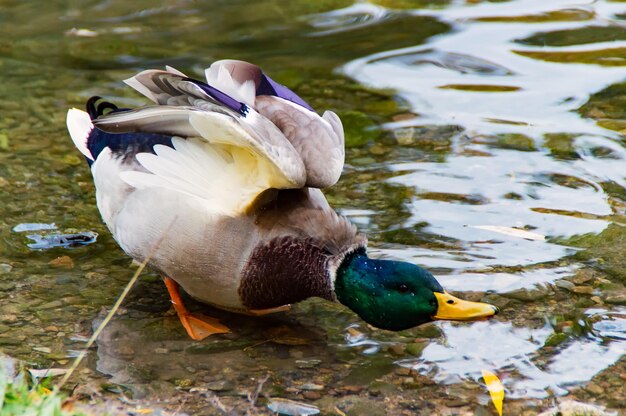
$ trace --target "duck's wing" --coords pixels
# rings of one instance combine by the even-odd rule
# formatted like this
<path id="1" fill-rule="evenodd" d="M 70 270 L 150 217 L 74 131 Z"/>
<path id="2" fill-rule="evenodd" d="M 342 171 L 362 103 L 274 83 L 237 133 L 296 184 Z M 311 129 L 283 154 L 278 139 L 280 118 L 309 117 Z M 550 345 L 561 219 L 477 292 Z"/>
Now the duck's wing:
<path id="1" fill-rule="evenodd" d="M 287 138 L 297 151 L 304 163 L 306 171 L 306 187 L 325 188 L 331 186 L 337 182 L 342 172 L 345 157 L 344 146 L 344 134 L 342 124 L 338 116 L 331 111 L 326 111 L 321 117 L 303 100 L 292 91 L 268 77 L 258 66 L 242 61 L 228 60 L 214 62 L 206 71 L 207 83 L 214 85 L 219 85 L 222 90 L 232 96 L 238 96 L 261 115 L 271 121 Z"/>
<path id="2" fill-rule="evenodd" d="M 301 157 L 276 125 L 258 113 L 249 103 L 255 99 L 251 95 L 250 83 L 243 82 L 234 87 L 232 79 L 222 79 L 214 86 L 190 78 L 168 66 L 166 71 L 156 70 L 146 70 L 124 81 L 160 106 L 139 109 L 132 112 L 115 113 L 108 116 L 98 118 L 94 123 L 101 129 L 112 132 L 125 131 L 137 131 L 172 134 L 187 137 L 199 135 L 211 143 L 240 146 L 258 152 L 276 166 L 288 184 L 279 184 L 278 189 L 303 187 L 306 174 Z"/>
<path id="3" fill-rule="evenodd" d="M 270 188 L 283 189 L 302 188 L 306 181 L 306 172 L 301 158 L 293 146 L 275 125 L 245 104 L 203 83 L 185 77 L 179 73 L 169 71 L 144 71 L 129 83 L 160 105 L 125 111 L 116 111 L 91 121 L 95 127 L 88 131 L 86 114 L 74 109 L 68 113 L 68 127 L 77 146 L 97 166 L 100 153 L 104 154 L 109 164 L 117 163 L 125 165 L 116 171 L 124 182 L 136 189 L 153 188 L 168 188 L 202 199 L 210 211 L 230 215 L 245 212 L 258 195 Z M 99 171 L 113 171 L 100 168 Z M 101 152 L 107 148 L 112 151 Z"/>
<path id="4" fill-rule="evenodd" d="M 197 138 L 206 145 L 207 149 L 220 149 L 225 152 L 249 155 L 263 167 L 262 171 L 267 171 L 272 175 L 258 180 L 267 179 L 267 187 L 282 189 L 299 188 L 305 185 L 306 174 L 302 160 L 293 146 L 273 124 L 253 111 L 249 111 L 245 117 L 231 112 L 203 109 L 204 103 L 197 101 L 195 106 L 178 107 L 166 105 L 147 107 L 111 114 L 94 120 L 94 124 L 98 129 L 111 133 L 153 133 L 188 139 Z M 254 173 L 256 167 L 244 165 L 237 166 L 241 173 Z M 214 106 L 211 102 L 206 107 Z"/>
<path id="5" fill-rule="evenodd" d="M 205 71 L 207 85 L 186 78 L 183 74 L 170 68 L 166 71 L 149 70 L 141 73 L 125 82 L 158 104 L 167 105 L 199 105 L 198 100 L 204 100 L 201 104 L 208 111 L 249 113 L 249 119 L 241 121 L 241 126 L 263 138 L 271 136 L 267 123 L 258 121 L 256 116 L 260 115 L 287 138 L 295 149 L 304 164 L 307 187 L 324 188 L 334 185 L 338 180 L 342 172 L 345 156 L 344 134 L 341 120 L 333 111 L 326 111 L 321 117 L 303 99 L 286 87 L 274 81 L 257 66 L 244 61 L 232 60 L 222 60 L 214 63 Z M 217 99 L 221 102 L 216 107 L 206 95 Z"/>

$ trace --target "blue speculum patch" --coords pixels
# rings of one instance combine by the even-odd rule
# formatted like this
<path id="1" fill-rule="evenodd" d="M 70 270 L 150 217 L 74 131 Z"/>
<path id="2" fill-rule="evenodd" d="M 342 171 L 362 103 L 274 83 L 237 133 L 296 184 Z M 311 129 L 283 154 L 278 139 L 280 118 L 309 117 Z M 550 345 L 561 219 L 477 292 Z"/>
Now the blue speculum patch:
<path id="1" fill-rule="evenodd" d="M 206 93 L 220 103 L 234 111 L 236 111 L 244 115 L 247 113 L 248 109 L 246 105 L 238 101 L 214 87 L 201 81 L 190 78 L 184 78 L 185 81 L 191 82 L 199 87 Z"/>
<path id="2" fill-rule="evenodd" d="M 256 90 L 256 96 L 267 95 L 275 96 L 287 100 L 305 108 L 310 111 L 314 111 L 314 109 L 300 97 L 295 93 L 285 86 L 271 79 L 268 75 L 262 74 L 260 83 Z M 220 103 L 233 110 L 238 112 L 243 115 L 247 114 L 248 109 L 245 104 L 238 101 L 214 87 L 201 81 L 190 78 L 185 78 L 184 80 L 191 82 L 198 86 L 205 92 Z"/>
<path id="3" fill-rule="evenodd" d="M 279 97 L 292 102 L 301 106 L 311 111 L 315 111 L 312 107 L 296 94 L 288 88 L 283 85 L 278 83 L 274 81 L 267 75 L 263 74 L 261 79 L 261 83 L 257 89 L 256 94 L 257 96 L 262 95 L 271 95 Z"/>
<path id="4" fill-rule="evenodd" d="M 107 147 L 111 149 L 112 153 L 119 156 L 132 156 L 138 153 L 142 153 L 147 152 L 154 153 L 153 147 L 158 144 L 166 145 L 172 147 L 172 136 L 153 133 L 136 132 L 116 133 L 111 133 L 103 131 L 95 127 L 91 132 L 89 137 L 87 146 L 95 160 L 103 149 Z M 92 161 L 87 161 L 91 165 Z"/>

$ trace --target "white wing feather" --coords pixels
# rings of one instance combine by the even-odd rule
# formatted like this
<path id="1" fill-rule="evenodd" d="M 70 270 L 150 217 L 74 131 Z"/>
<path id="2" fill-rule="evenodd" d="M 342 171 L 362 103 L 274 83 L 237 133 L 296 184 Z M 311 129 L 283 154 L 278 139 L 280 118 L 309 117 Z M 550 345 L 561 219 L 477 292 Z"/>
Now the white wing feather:
<path id="1" fill-rule="evenodd" d="M 175 190 L 203 200 L 207 209 L 212 212 L 217 212 L 227 215 L 234 215 L 244 210 L 257 195 L 267 188 L 268 176 L 262 174 L 263 163 L 239 148 L 233 147 L 229 152 L 217 151 L 214 146 L 199 138 L 184 139 L 176 137 L 172 138 L 173 148 L 161 145 L 154 146 L 156 154 L 142 153 L 137 155 L 137 160 L 148 172 L 132 171 L 121 172 L 120 176 L 128 184 L 138 189 L 153 188 L 163 188 Z"/>
<path id="2" fill-rule="evenodd" d="M 91 160 L 95 159 L 87 147 L 87 142 L 89 134 L 94 127 L 89 116 L 86 112 L 73 108 L 68 111 L 66 121 L 67 127 L 74 144 L 83 155 Z"/>
<path id="3" fill-rule="evenodd" d="M 256 86 L 255 81 L 250 79 L 242 82 L 235 80 L 226 66 L 232 60 L 224 60 L 213 63 L 210 67 L 205 70 L 205 74 L 208 84 L 211 85 L 216 86 L 219 90 L 240 102 L 243 102 L 250 107 L 254 108 L 256 96 Z"/>

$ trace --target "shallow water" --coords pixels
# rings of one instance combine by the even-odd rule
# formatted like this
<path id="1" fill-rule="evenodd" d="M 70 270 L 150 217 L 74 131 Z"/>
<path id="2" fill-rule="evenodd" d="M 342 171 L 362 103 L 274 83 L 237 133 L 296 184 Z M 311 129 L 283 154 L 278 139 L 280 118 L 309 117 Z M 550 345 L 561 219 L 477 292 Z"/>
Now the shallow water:
<path id="1" fill-rule="evenodd" d="M 0 259 L 0 349 L 42 367 L 67 365 L 134 271 L 101 222 L 95 204 L 90 174 L 64 129 L 65 112 L 96 93 L 131 107 L 145 102 L 119 81 L 138 71 L 167 64 L 199 77 L 212 60 L 229 57 L 252 60 L 319 110 L 335 109 L 345 122 L 348 161 L 341 182 L 327 192 L 330 202 L 369 235 L 372 254 L 416 262 L 434 271 L 445 287 L 499 305 L 503 313 L 488 322 L 432 324 L 398 334 L 370 329 L 344 308 L 313 299 L 287 313 L 258 320 L 216 312 L 234 331 L 196 344 L 184 337 L 157 276 L 146 275 L 100 341 L 81 377 L 85 380 L 108 380 L 108 389 L 129 391 L 150 401 L 155 395 L 192 413 L 213 405 L 204 389 L 215 390 L 225 404 L 243 410 L 245 392 L 253 391 L 266 375 L 263 393 L 359 414 L 360 405 L 371 411 L 437 414 L 488 412 L 488 396 L 479 379 L 482 368 L 498 373 L 505 386 L 511 413 L 546 408 L 553 397 L 566 395 L 624 410 L 626 326 L 625 294 L 626 120 L 626 3 L 522 0 L 498 2 L 381 0 L 373 2 L 329 1 L 192 2 L 179 0 L 163 2 L 1 2 L 0 7 Z M 62 235 L 79 235 L 80 244 L 59 244 Z M 43 241 L 47 250 L 28 246 Z"/>

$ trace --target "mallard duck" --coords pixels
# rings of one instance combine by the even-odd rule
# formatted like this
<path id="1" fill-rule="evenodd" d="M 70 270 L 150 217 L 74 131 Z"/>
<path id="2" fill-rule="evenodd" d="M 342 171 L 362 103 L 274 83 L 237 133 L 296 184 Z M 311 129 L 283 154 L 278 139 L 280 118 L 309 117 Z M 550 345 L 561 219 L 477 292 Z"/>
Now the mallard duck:
<path id="1" fill-rule="evenodd" d="M 67 113 L 67 126 L 73 142 L 87 160 L 95 182 L 97 206 L 112 235 L 126 253 L 139 262 L 145 261 L 163 277 L 178 316 L 189 335 L 195 340 L 230 330 L 214 318 L 188 312 L 180 298 L 179 285 L 192 297 L 204 303 L 233 312 L 257 315 L 287 310 L 290 305 L 313 296 L 344 304 L 372 326 L 395 331 L 410 328 L 436 319 L 471 320 L 493 316 L 498 308 L 487 304 L 461 300 L 447 293 L 429 272 L 413 264 L 367 257 L 366 237 L 330 207 L 321 190 L 338 182 L 344 163 L 344 134 L 340 118 L 330 110 L 318 115 L 303 99 L 265 74 L 258 66 L 242 61 L 224 60 L 213 63 L 206 71 L 206 82 L 193 79 L 173 68 L 144 71 L 124 81 L 155 104 L 126 110 L 95 96 L 87 101 L 86 112 L 73 108 Z"/>

